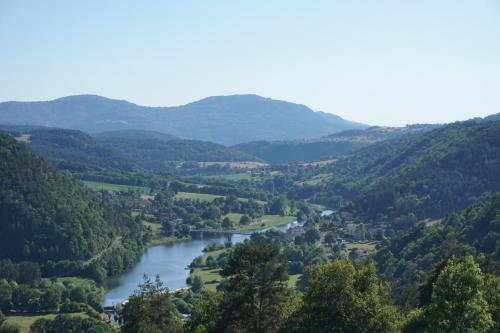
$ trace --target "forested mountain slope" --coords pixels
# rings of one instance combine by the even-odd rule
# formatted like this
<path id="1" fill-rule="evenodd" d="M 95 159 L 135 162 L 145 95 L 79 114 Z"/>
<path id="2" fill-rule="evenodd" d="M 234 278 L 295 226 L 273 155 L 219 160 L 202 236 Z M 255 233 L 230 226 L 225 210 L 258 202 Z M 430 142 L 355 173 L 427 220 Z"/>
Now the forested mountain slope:
<path id="1" fill-rule="evenodd" d="M 349 130 L 315 139 L 301 140 L 277 141 L 261 141 L 244 143 L 234 146 L 234 148 L 252 155 L 256 156 L 269 163 L 284 163 L 304 161 L 311 161 L 335 157 L 349 153 L 367 146 L 374 143 L 394 138 L 400 137 L 407 134 L 428 130 L 437 126 L 429 125 L 414 125 L 403 127 L 371 127 L 364 129 Z"/>
<path id="2" fill-rule="evenodd" d="M 107 132 L 96 135 L 99 142 L 104 146 L 125 156 L 131 161 L 138 164 L 147 170 L 154 171 L 162 171 L 166 170 L 171 162 L 186 161 L 204 162 L 211 161 L 258 161 L 259 159 L 246 153 L 214 143 L 210 142 L 195 140 L 185 140 L 159 136 L 155 132 L 151 133 L 147 131 L 117 131 L 115 132 Z"/>
<path id="3" fill-rule="evenodd" d="M 105 170 L 112 171 L 132 171 L 138 166 L 131 162 L 121 154 L 113 150 L 106 147 L 91 136 L 79 131 L 54 128 L 32 127 L 17 127 L 1 126 L 0 132 L 5 132 L 17 138 L 26 144 L 29 148 L 49 162 L 58 169 L 67 170 L 73 173 L 82 173 L 97 172 Z"/>
<path id="4" fill-rule="evenodd" d="M 181 106 L 171 107 L 149 107 L 141 106 L 121 100 L 115 100 L 93 95 L 80 95 L 60 98 L 52 101 L 36 102 L 0 102 L 0 123 L 15 125 L 38 125 L 81 130 L 90 133 L 129 129 L 151 130 L 174 135 L 183 138 L 210 141 L 227 145 L 260 140 L 282 140 L 317 137 L 349 129 L 363 128 L 365 125 L 345 120 L 335 115 L 321 112 L 315 112 L 306 106 L 252 95 L 214 96 Z"/>
<path id="5" fill-rule="evenodd" d="M 477 256 L 481 254 L 485 256 L 481 261 L 485 265 L 484 270 L 498 273 L 500 266 L 500 194 L 496 194 L 486 200 L 475 204 L 460 212 L 452 214 L 439 223 L 422 223 L 405 233 L 394 237 L 384 246 L 379 251 L 375 257 L 380 269 L 387 278 L 392 281 L 398 294 L 406 290 L 414 289 L 428 274 L 436 265 L 453 255 L 460 256 L 470 255 Z"/>
<path id="6" fill-rule="evenodd" d="M 486 122 L 478 123 L 470 121 L 447 125 L 426 133 L 407 136 L 400 139 L 386 141 L 372 145 L 317 171 L 317 173 L 329 176 L 328 181 L 312 186 L 306 186 L 299 188 L 297 193 L 308 196 L 314 201 L 333 206 L 346 201 L 352 201 L 351 209 L 358 213 L 361 217 L 377 221 L 382 221 L 413 213 L 418 219 L 426 217 L 441 217 L 451 212 L 464 208 L 488 192 L 500 190 L 500 122 Z"/>
<path id="7" fill-rule="evenodd" d="M 175 136 L 165 133 L 155 131 L 141 130 L 135 130 L 121 130 L 109 131 L 93 134 L 94 137 L 101 140 L 121 139 L 128 140 L 132 140 L 137 139 L 141 140 L 146 139 L 155 139 L 163 141 L 178 140 L 182 140 Z"/>
<path id="8" fill-rule="evenodd" d="M 69 175 L 57 171 L 13 138 L 5 135 L 0 135 L 0 258 L 7 258 L 17 261 L 25 260 L 32 261 L 87 259 L 107 247 L 117 235 L 125 233 L 135 226 L 127 215 L 110 201 L 100 197 L 74 182 Z"/>

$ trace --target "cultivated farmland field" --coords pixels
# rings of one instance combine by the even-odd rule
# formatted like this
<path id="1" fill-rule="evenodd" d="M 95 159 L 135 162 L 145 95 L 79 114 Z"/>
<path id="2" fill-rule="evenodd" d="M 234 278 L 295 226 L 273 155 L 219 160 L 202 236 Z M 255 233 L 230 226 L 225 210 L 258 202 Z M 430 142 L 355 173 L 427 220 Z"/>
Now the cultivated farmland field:
<path id="1" fill-rule="evenodd" d="M 136 191 L 140 192 L 144 194 L 148 194 L 150 190 L 146 187 L 129 185 L 114 184 L 110 183 L 99 182 L 87 181 L 83 181 L 84 184 L 88 187 L 95 190 L 101 190 L 117 192 L 126 192 L 130 190 L 132 191 Z"/>

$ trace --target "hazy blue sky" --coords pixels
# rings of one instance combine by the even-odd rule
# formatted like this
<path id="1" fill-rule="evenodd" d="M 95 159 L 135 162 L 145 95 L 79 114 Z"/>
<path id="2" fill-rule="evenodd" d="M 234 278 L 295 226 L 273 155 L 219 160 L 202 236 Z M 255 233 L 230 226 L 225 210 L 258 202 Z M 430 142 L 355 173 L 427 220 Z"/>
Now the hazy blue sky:
<path id="1" fill-rule="evenodd" d="M 373 124 L 401 125 L 418 122 L 445 122 L 500 112 L 500 0 L 397 0 L 258 1 L 254 0 L 201 1 L 105 1 L 0 0 L 0 100 L 45 100 L 73 94 L 90 93 L 127 100 L 144 105 L 179 105 L 211 95 L 249 93 L 306 104 L 314 109 L 338 114 L 346 118 Z"/>

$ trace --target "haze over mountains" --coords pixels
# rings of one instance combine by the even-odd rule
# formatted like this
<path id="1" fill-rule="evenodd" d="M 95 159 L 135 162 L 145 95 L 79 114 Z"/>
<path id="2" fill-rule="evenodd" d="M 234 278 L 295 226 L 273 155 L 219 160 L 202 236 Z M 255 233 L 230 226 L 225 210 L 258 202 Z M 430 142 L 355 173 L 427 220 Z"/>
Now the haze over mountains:
<path id="1" fill-rule="evenodd" d="M 306 106 L 253 95 L 239 95 L 210 97 L 185 105 L 173 107 L 151 107 L 141 106 L 122 100 L 116 100 L 94 95 L 78 95 L 40 102 L 0 102 L 0 123 L 15 125 L 37 125 L 80 130 L 90 133 L 118 130 L 136 129 L 157 131 L 182 138 L 210 141 L 226 145 L 232 145 L 245 142 L 263 140 L 267 141 L 312 138 L 328 135 L 345 130 L 366 128 L 366 125 L 349 121 L 332 114 L 314 111 Z"/>

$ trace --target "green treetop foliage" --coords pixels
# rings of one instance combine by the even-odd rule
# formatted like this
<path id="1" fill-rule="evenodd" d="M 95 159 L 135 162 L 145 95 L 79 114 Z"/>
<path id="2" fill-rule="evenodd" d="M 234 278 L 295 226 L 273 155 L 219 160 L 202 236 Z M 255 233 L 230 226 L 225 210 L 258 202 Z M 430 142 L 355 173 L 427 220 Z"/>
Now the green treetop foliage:
<path id="1" fill-rule="evenodd" d="M 440 222 L 433 225 L 422 223 L 406 232 L 397 235 L 385 243 L 375 256 L 380 270 L 386 278 L 392 281 L 396 297 L 402 302 L 411 301 L 411 294 L 418 284 L 425 280 L 434 267 L 453 255 L 460 256 L 473 255 L 481 259 L 489 272 L 498 272 L 500 268 L 500 194 L 496 194 L 486 200 L 479 202 L 460 212 L 452 214 Z"/>
<path id="2" fill-rule="evenodd" d="M 188 332 L 199 333 L 213 333 L 217 332 L 216 329 L 217 322 L 220 317 L 220 305 L 222 294 L 208 291 L 203 291 L 198 299 L 197 298 L 193 305 L 191 313 L 191 320 L 187 323 L 186 328 Z"/>
<path id="3" fill-rule="evenodd" d="M 326 332 L 368 332 L 372 333 L 379 332 L 396 332 L 398 324 L 398 315 L 396 308 L 392 306 L 388 285 L 378 278 L 375 267 L 373 263 L 357 268 L 351 262 L 344 260 L 338 260 L 330 263 L 312 268 L 309 275 L 309 285 L 303 299 L 303 304 L 296 312 L 284 328 L 283 332 L 313 332 L 317 333 Z"/>
<path id="4" fill-rule="evenodd" d="M 134 295 L 130 297 L 128 302 L 123 309 L 123 314 L 124 324 L 121 329 L 121 333 L 178 333 L 182 332 L 182 324 L 178 316 L 177 312 L 170 299 L 169 290 L 165 288 L 157 275 L 155 282 L 148 278 L 145 274 L 144 283 L 140 284 Z"/>
<path id="5" fill-rule="evenodd" d="M 484 278 L 479 266 L 475 263 L 473 258 L 469 256 L 463 260 L 452 259 L 440 273 L 433 287 L 431 302 L 428 309 L 428 320 L 429 324 L 428 329 L 431 332 L 475 332 L 479 333 L 486 332 L 492 324 L 492 318 L 484 294 Z"/>
<path id="6" fill-rule="evenodd" d="M 60 333 L 64 332 L 73 333 L 116 333 L 117 329 L 110 325 L 100 320 L 89 318 L 84 318 L 76 316 L 62 315 L 58 315 L 55 319 L 51 320 L 47 319 L 39 319 L 30 327 L 30 333 Z"/>
<path id="7" fill-rule="evenodd" d="M 286 266 L 278 262 L 279 246 L 262 241 L 248 240 L 242 244 L 238 244 L 231 253 L 222 274 L 226 278 L 224 295 L 221 301 L 221 312 L 219 321 L 217 325 L 217 332 L 237 332 L 270 333 L 278 330 L 282 317 L 281 307 L 285 303 L 287 292 L 286 282 L 288 277 Z"/>
<path id="8" fill-rule="evenodd" d="M 34 261 L 73 259 L 87 259 L 106 248 L 118 233 L 126 233 L 134 227 L 130 218 L 110 199 L 96 195 L 73 181 L 69 175 L 55 170 L 12 138 L 0 134 L 0 258 L 7 258 L 17 261 L 25 260 Z"/>
<path id="9" fill-rule="evenodd" d="M 403 329 L 403 333 L 444 332 L 486 332 L 490 333 L 497 332 L 500 327 L 500 292 L 500 279 L 496 276 L 488 274 L 484 275 L 472 256 L 459 258 L 452 257 L 437 268 L 421 288 L 420 307 L 411 311 L 407 317 Z"/>

